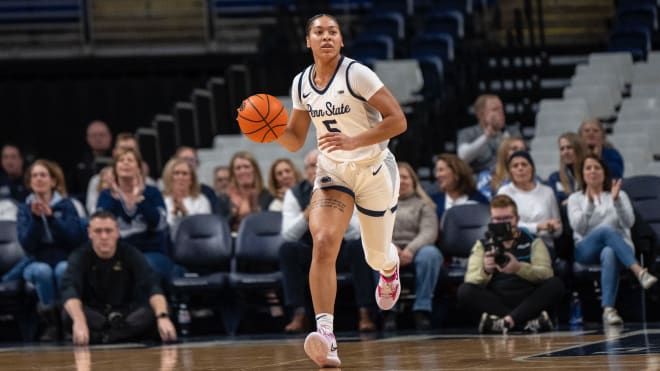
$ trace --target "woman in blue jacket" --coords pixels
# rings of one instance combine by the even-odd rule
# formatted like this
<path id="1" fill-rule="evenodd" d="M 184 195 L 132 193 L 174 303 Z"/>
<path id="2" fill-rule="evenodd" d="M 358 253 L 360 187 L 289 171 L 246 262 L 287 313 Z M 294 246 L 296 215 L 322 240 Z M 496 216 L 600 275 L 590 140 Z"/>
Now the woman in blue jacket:
<path id="1" fill-rule="evenodd" d="M 109 211 L 116 215 L 120 230 L 120 235 L 122 239 L 142 251 L 152 268 L 158 272 L 163 279 L 169 279 L 173 266 L 168 253 L 169 239 L 169 231 L 166 218 L 167 214 L 164 200 L 160 191 L 154 186 L 145 185 L 142 169 L 142 159 L 139 153 L 132 149 L 127 148 L 119 151 L 115 154 L 113 167 L 115 176 L 115 181 L 110 188 L 102 191 L 97 202 L 97 210 L 104 210 Z"/>
<path id="2" fill-rule="evenodd" d="M 27 184 L 30 191 L 25 203 L 20 205 L 17 216 L 17 230 L 19 240 L 27 256 L 3 277 L 3 281 L 21 278 L 35 286 L 38 298 L 38 312 L 46 324 L 45 330 L 41 337 L 43 341 L 56 340 L 58 336 L 58 311 L 56 305 L 60 280 L 66 268 L 68 255 L 85 240 L 86 235 L 74 205 L 67 195 L 63 173 L 59 165 L 51 161 L 40 159 L 34 162 L 27 171 Z"/>

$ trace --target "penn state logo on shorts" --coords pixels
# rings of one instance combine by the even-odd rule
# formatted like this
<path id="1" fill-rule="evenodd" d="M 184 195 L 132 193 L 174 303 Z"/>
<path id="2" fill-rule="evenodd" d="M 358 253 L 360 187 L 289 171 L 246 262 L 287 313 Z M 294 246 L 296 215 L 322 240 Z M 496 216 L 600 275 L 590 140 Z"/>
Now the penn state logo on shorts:
<path id="1" fill-rule="evenodd" d="M 330 180 L 332 180 L 330 176 L 323 176 L 320 180 L 321 183 L 328 183 L 332 181 Z"/>

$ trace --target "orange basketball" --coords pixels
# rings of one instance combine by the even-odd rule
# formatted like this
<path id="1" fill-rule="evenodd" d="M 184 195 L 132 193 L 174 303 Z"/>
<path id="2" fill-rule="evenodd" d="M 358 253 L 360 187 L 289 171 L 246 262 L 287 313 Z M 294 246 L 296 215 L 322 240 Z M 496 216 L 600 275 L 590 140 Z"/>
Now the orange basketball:
<path id="1" fill-rule="evenodd" d="M 277 139 L 284 131 L 288 122 L 288 113 L 280 100 L 273 96 L 268 94 L 256 94 L 245 99 L 237 110 L 237 120 L 241 130 L 244 135 L 255 142 L 264 143 L 268 143 Z"/>

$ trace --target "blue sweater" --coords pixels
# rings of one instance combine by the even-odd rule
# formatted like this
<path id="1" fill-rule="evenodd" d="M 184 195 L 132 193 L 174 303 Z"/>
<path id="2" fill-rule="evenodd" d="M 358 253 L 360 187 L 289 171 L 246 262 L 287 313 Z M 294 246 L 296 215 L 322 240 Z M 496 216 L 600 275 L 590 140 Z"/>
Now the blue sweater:
<path id="1" fill-rule="evenodd" d="M 446 194 L 442 192 L 437 192 L 429 195 L 436 205 L 436 210 L 438 221 L 441 221 L 445 210 L 445 206 Z M 476 203 L 489 204 L 488 199 L 478 191 L 475 191 L 468 195 L 468 200 Z"/>
<path id="2" fill-rule="evenodd" d="M 602 147 L 601 158 L 605 163 L 608 167 L 609 172 L 612 179 L 618 179 L 623 178 L 624 170 L 624 163 L 623 159 L 621 155 L 615 148 Z"/>
<path id="3" fill-rule="evenodd" d="M 52 216 L 45 217 L 45 221 L 40 217 L 33 214 L 30 205 L 32 195 L 28 196 L 28 202 L 20 205 L 17 215 L 17 232 L 20 243 L 29 256 L 37 261 L 45 262 L 52 266 L 67 259 L 70 252 L 78 248 L 80 244 L 86 240 L 86 234 L 81 224 L 77 211 L 70 199 L 62 197 L 56 192 L 50 204 Z"/>
<path id="4" fill-rule="evenodd" d="M 108 189 L 102 191 L 97 202 L 97 210 L 106 210 L 111 212 L 116 215 L 119 226 L 121 238 L 128 243 L 134 246 L 143 252 L 160 252 L 168 256 L 168 242 L 169 234 L 166 219 L 166 208 L 164 200 L 159 190 L 155 187 L 146 185 L 142 195 L 145 198 L 135 206 L 132 210 L 127 210 L 122 200 L 115 199 Z"/>

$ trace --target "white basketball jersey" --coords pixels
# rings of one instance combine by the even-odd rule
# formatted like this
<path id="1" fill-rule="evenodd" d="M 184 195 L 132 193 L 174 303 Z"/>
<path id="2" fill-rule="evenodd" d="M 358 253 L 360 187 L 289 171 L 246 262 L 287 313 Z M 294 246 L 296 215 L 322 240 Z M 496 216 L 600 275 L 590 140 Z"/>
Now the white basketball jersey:
<path id="1" fill-rule="evenodd" d="M 314 64 L 308 67 L 294 78 L 291 90 L 292 94 L 293 108 L 307 111 L 316 129 L 317 137 L 331 131 L 338 131 L 352 137 L 371 128 L 382 120 L 381 114 L 366 101 L 384 85 L 374 72 L 367 67 L 347 57 L 342 56 L 332 78 L 325 88 L 319 89 L 313 84 Z M 351 151 L 338 150 L 330 153 L 323 151 L 324 155 L 336 161 L 359 161 L 375 157 L 387 148 L 388 140 L 376 144 L 358 148 Z"/>

